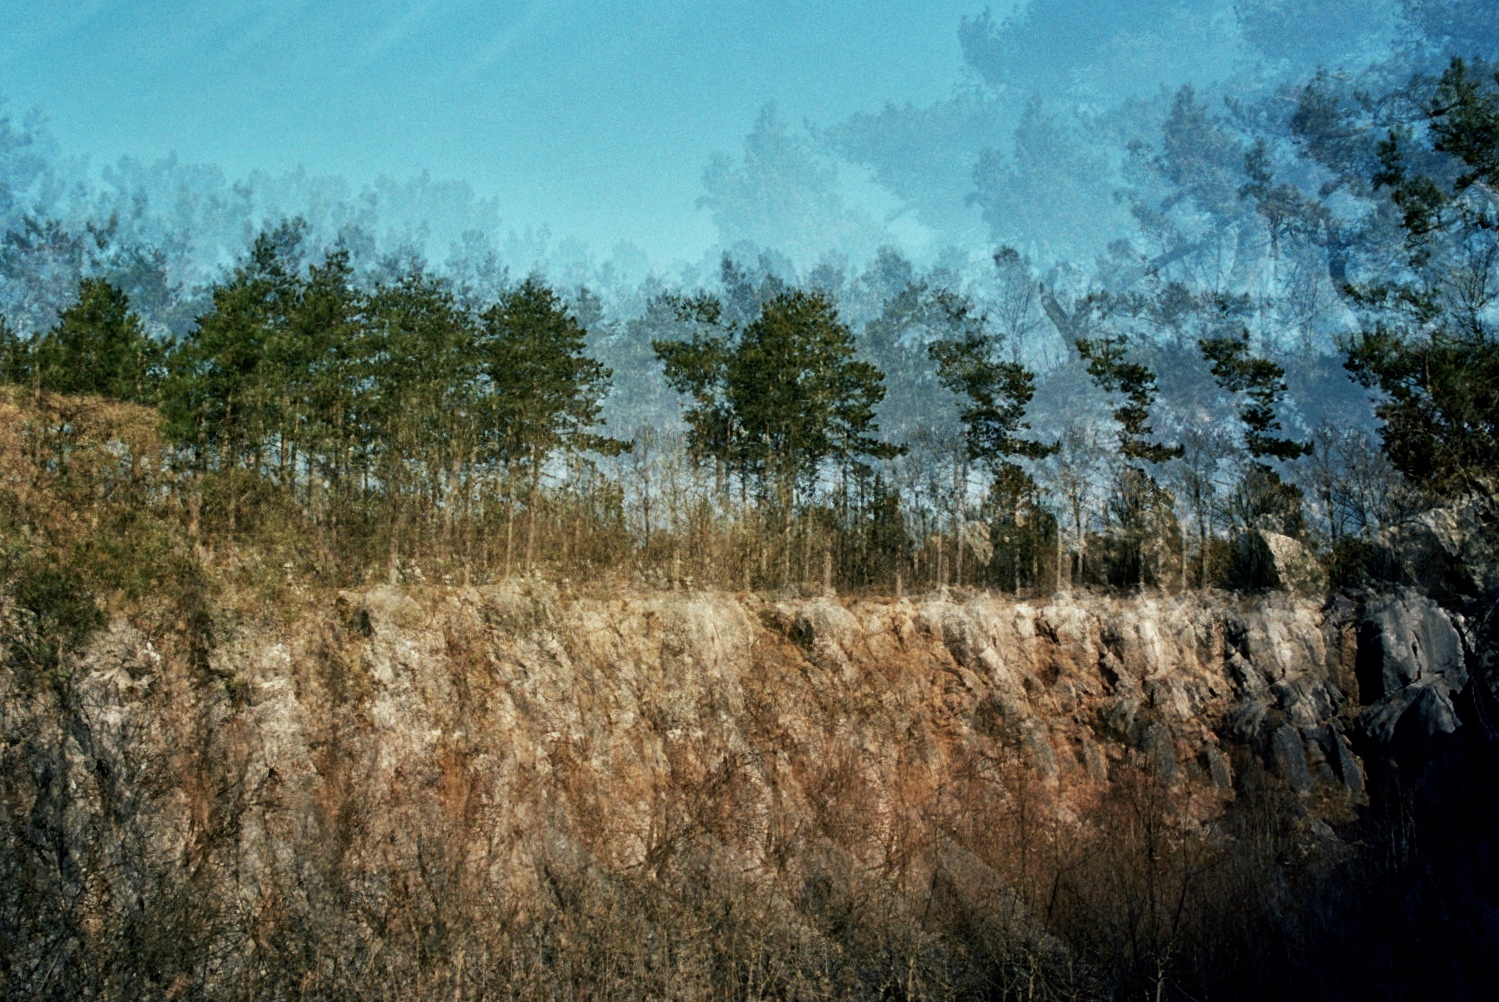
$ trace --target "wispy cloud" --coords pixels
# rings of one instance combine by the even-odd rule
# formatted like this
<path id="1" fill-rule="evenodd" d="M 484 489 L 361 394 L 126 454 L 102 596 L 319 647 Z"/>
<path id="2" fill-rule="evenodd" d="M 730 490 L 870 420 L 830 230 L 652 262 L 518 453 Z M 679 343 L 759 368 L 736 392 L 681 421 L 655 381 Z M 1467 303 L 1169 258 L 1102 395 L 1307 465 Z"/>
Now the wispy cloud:
<path id="1" fill-rule="evenodd" d="M 508 55 L 547 18 L 570 4 L 568 0 L 530 0 L 517 18 L 482 45 L 460 75 L 466 79 L 482 74 Z"/>
<path id="2" fill-rule="evenodd" d="M 439 6 L 440 0 L 422 0 L 404 8 L 398 16 L 391 18 L 364 50 L 363 55 L 363 62 L 373 61 L 404 42 L 416 27 L 426 20 L 433 8 Z"/>
<path id="3" fill-rule="evenodd" d="M 118 0 L 86 0 L 86 2 L 66 4 L 39 4 L 29 10 L 17 5 L 0 4 L 0 52 L 13 53 L 52 42 L 69 35 L 94 18 L 121 4 Z"/>
<path id="4" fill-rule="evenodd" d="M 256 0 L 256 2 L 234 6 L 233 13 L 225 13 L 220 6 L 210 7 L 200 14 L 198 20 L 199 30 L 207 37 L 215 37 L 221 47 L 220 56 L 235 57 L 261 47 L 275 34 L 312 6 L 312 0 Z"/>

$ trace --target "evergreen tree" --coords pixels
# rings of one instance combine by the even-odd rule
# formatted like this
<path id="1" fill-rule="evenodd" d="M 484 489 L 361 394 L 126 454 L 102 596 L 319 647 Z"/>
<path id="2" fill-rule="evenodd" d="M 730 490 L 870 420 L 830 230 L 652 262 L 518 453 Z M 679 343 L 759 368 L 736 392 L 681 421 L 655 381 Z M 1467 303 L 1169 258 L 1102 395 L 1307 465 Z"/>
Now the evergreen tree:
<path id="1" fill-rule="evenodd" d="M 705 293 L 694 297 L 666 296 L 660 300 L 670 307 L 678 323 L 692 326 L 689 339 L 652 339 L 652 349 L 663 365 L 663 377 L 672 390 L 691 399 L 691 405 L 684 408 L 683 417 L 688 426 L 687 446 L 697 462 L 714 461 L 719 492 L 725 492 L 729 471 L 742 472 L 739 468 L 740 423 L 728 395 L 728 366 L 739 330 L 725 319 L 722 303 L 715 297 Z"/>
<path id="2" fill-rule="evenodd" d="M 483 373 L 490 388 L 489 431 L 501 462 L 523 465 L 534 474 L 556 450 L 618 454 L 624 444 L 595 432 L 600 423 L 601 404 L 612 372 L 585 352 L 587 331 L 555 292 L 542 279 L 532 276 L 480 316 L 480 337 L 477 345 Z"/>
<path id="3" fill-rule="evenodd" d="M 1023 437 L 1031 426 L 1024 420 L 1026 409 L 1034 395 L 1034 374 L 1019 361 L 999 359 L 999 340 L 989 331 L 986 317 L 977 313 L 970 300 L 949 292 L 939 297 L 953 335 L 930 343 L 928 350 L 937 367 L 938 379 L 944 387 L 968 401 L 960 414 L 970 458 L 984 465 L 991 475 L 998 476 L 1003 468 L 1014 466 L 1016 457 L 1036 459 L 1049 455 L 1055 447 Z"/>
<path id="4" fill-rule="evenodd" d="M 4 317 L 0 315 L 0 383 L 21 384 L 29 381 L 31 372 L 31 343 L 22 339 L 9 324 Z"/>
<path id="5" fill-rule="evenodd" d="M 1440 492 L 1492 485 L 1499 474 L 1499 350 L 1494 313 L 1499 280 L 1499 220 L 1493 195 L 1499 180 L 1499 75 L 1487 81 L 1456 59 L 1440 80 L 1425 114 L 1426 134 L 1419 143 L 1411 129 L 1393 129 L 1380 149 L 1381 168 L 1375 178 L 1400 213 L 1406 239 L 1405 273 L 1388 282 L 1364 285 L 1352 290 L 1367 324 L 1351 345 L 1346 365 L 1363 384 L 1381 391 L 1374 410 L 1384 423 L 1381 433 L 1392 464 L 1412 479 Z"/>
<path id="6" fill-rule="evenodd" d="M 884 373 L 886 393 L 881 409 L 882 426 L 894 436 L 905 437 L 919 425 L 930 420 L 933 391 L 932 365 L 922 343 L 932 331 L 941 330 L 944 318 L 927 281 L 916 277 L 913 266 L 903 257 L 887 247 L 855 286 L 855 292 L 863 292 L 879 309 L 864 325 L 860 352 Z"/>
<path id="7" fill-rule="evenodd" d="M 1183 448 L 1154 442 L 1149 413 L 1157 395 L 1156 376 L 1146 365 L 1129 359 L 1127 335 L 1107 328 L 1093 338 L 1078 338 L 1075 343 L 1079 356 L 1086 362 L 1089 375 L 1100 388 L 1122 398 L 1111 414 L 1117 423 L 1116 441 L 1120 463 L 1116 471 L 1114 487 L 1106 506 L 1115 530 L 1108 577 L 1115 585 L 1161 583 L 1161 546 L 1179 543 L 1170 494 L 1159 486 L 1145 466 L 1181 456 Z"/>
<path id="8" fill-rule="evenodd" d="M 274 443 L 274 432 L 280 427 L 284 388 L 278 385 L 277 356 L 286 346 L 286 329 L 303 287 L 296 265 L 306 224 L 298 219 L 262 231 L 255 239 L 248 254 L 212 292 L 212 306 L 172 354 L 162 397 L 168 435 L 190 449 L 199 468 L 245 466 L 258 472 Z"/>
<path id="9" fill-rule="evenodd" d="M 326 519 L 337 520 L 340 501 L 348 498 L 356 471 L 368 472 L 370 422 L 368 385 L 370 344 L 366 333 L 368 297 L 355 287 L 349 252 L 341 248 L 329 253 L 322 264 L 311 266 L 289 323 L 286 363 L 297 367 L 288 373 L 289 427 L 305 457 L 307 494 Z"/>
<path id="10" fill-rule="evenodd" d="M 876 472 L 872 476 L 862 475 L 856 478 L 857 504 L 853 507 L 858 517 L 853 526 L 852 553 L 845 555 L 842 564 L 844 577 L 858 585 L 887 584 L 897 580 L 910 559 L 912 546 L 905 524 L 905 513 L 900 493 L 885 478 L 882 473 Z"/>
<path id="11" fill-rule="evenodd" d="M 1447 54 L 1477 54 L 1491 56 L 1499 53 L 1499 21 L 1489 0 L 1399 0 L 1406 21 L 1425 37 L 1426 42 Z"/>
<path id="12" fill-rule="evenodd" d="M 1274 530 L 1299 536 L 1304 530 L 1300 490 L 1284 481 L 1264 459 L 1292 460 L 1310 453 L 1310 445 L 1272 434 L 1281 428 L 1274 410 L 1286 391 L 1283 367 L 1251 353 L 1249 331 L 1243 328 L 1235 335 L 1200 339 L 1199 347 L 1221 389 L 1239 398 L 1238 414 L 1244 429 L 1244 448 L 1253 459 L 1244 476 L 1238 496 L 1240 519 L 1246 528 L 1257 527 L 1268 518 Z"/>
<path id="13" fill-rule="evenodd" d="M 162 349 L 145 331 L 140 319 L 132 312 L 125 294 L 101 278 L 82 279 L 77 302 L 60 313 L 58 323 L 34 345 L 35 382 L 43 389 L 59 393 L 103 396 L 136 403 L 155 403 Z"/>
<path id="14" fill-rule="evenodd" d="M 937 368 L 937 378 L 943 386 L 967 402 L 960 412 L 967 458 L 980 464 L 990 476 L 989 506 L 994 515 L 990 538 L 1004 544 L 998 548 L 999 562 L 990 567 L 999 582 L 1019 588 L 1022 579 L 1034 580 L 1040 568 L 1037 534 L 1053 521 L 1042 517 L 1036 485 L 1031 475 L 1016 462 L 1017 458 L 1039 459 L 1051 454 L 1057 446 L 1022 437 L 1030 426 L 1023 418 L 1034 393 L 1034 374 L 1019 361 L 999 359 L 1002 344 L 989 328 L 986 316 L 977 313 L 967 298 L 946 291 L 937 297 L 952 335 L 932 342 L 927 349 Z"/>
<path id="15" fill-rule="evenodd" d="M 1269 58 L 1287 60 L 1294 65 L 1309 66 L 1345 61 L 1367 51 L 1361 47 L 1393 27 L 1392 4 L 1385 0 L 1341 0 L 1334 4 L 1318 0 L 1234 0 L 1233 8 L 1240 30 L 1251 45 Z"/>
<path id="16" fill-rule="evenodd" d="M 835 458 L 842 462 L 894 457 L 899 450 L 875 439 L 874 408 L 883 397 L 883 376 L 872 364 L 856 360 L 852 332 L 842 323 L 833 304 L 821 293 L 794 290 L 778 295 L 763 305 L 760 317 L 745 328 L 725 366 L 726 396 L 742 435 L 740 447 L 744 468 L 762 484 L 762 491 L 787 507 L 794 505 L 798 488 L 816 475 L 825 459 Z"/>
<path id="17" fill-rule="evenodd" d="M 759 485 L 761 497 L 792 505 L 801 485 L 807 483 L 831 457 L 844 464 L 897 455 L 899 449 L 876 439 L 875 407 L 883 397 L 883 376 L 874 365 L 856 359 L 852 334 L 826 294 L 795 289 L 775 294 L 762 304 L 758 316 L 742 328 L 726 320 L 723 305 L 711 294 L 677 300 L 679 318 L 696 325 L 690 339 L 652 342 L 670 386 L 694 400 L 684 413 L 693 450 Z"/>
<path id="18" fill-rule="evenodd" d="M 1097 385 L 1106 392 L 1123 397 L 1111 414 L 1118 424 L 1117 439 L 1119 454 L 1127 462 L 1137 467 L 1144 463 L 1157 463 L 1180 456 L 1181 448 L 1152 442 L 1153 430 L 1149 424 L 1151 408 L 1157 395 L 1156 375 L 1145 364 L 1129 360 L 1128 336 L 1106 328 L 1094 338 L 1077 338 L 1075 345 L 1079 355 L 1086 363 L 1088 373 Z"/>
<path id="19" fill-rule="evenodd" d="M 368 374 L 367 405 L 372 461 L 385 504 L 389 572 L 394 579 L 398 573 L 399 551 L 410 524 L 446 512 L 450 522 L 465 486 L 465 465 L 473 453 L 476 425 L 476 332 L 448 282 L 429 273 L 421 261 L 409 261 L 392 281 L 379 285 L 369 299 L 365 353 Z"/>
<path id="20" fill-rule="evenodd" d="M 757 315 L 744 326 L 727 319 L 723 304 L 710 294 L 676 301 L 681 319 L 695 324 L 690 339 L 653 342 L 669 385 L 694 401 L 685 411 L 691 447 L 700 459 L 714 459 L 721 493 L 726 486 L 725 473 L 732 471 L 780 516 L 782 577 L 790 579 L 792 519 L 801 499 L 830 460 L 839 471 L 837 494 L 845 522 L 850 485 L 868 474 L 868 460 L 895 457 L 901 450 L 876 438 L 875 408 L 883 397 L 883 376 L 873 364 L 856 359 L 853 336 L 824 292 L 792 289 L 773 293 L 761 302 Z"/>
<path id="21" fill-rule="evenodd" d="M 1286 391 L 1283 367 L 1267 359 L 1253 355 L 1250 350 L 1250 335 L 1248 329 L 1243 328 L 1233 336 L 1200 339 L 1199 344 L 1203 355 L 1220 387 L 1231 394 L 1240 395 L 1239 416 L 1245 428 L 1244 443 L 1246 451 L 1256 459 L 1272 458 L 1283 460 L 1295 459 L 1307 453 L 1308 448 L 1304 443 L 1271 434 L 1282 429 L 1274 410 Z"/>
<path id="22" fill-rule="evenodd" d="M 507 471 L 524 479 L 528 514 L 527 563 L 534 561 L 536 521 L 541 479 L 547 462 L 560 449 L 575 457 L 587 451 L 616 455 L 628 448 L 625 442 L 597 434 L 602 400 L 612 372 L 585 353 L 587 331 L 556 293 L 535 275 L 501 297 L 500 301 L 482 314 L 477 349 L 482 372 L 489 388 L 484 424 L 493 454 Z"/>

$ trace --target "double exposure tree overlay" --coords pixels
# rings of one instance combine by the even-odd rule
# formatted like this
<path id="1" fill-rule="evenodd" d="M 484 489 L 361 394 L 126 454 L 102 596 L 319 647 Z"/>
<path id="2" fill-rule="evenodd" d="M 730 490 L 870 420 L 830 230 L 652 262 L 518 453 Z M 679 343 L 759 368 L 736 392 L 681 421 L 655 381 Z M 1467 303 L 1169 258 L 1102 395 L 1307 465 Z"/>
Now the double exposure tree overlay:
<path id="1" fill-rule="evenodd" d="M 1499 469 L 1499 343 L 1496 339 L 1496 300 L 1499 290 L 1499 73 L 1485 78 L 1457 59 L 1442 77 L 1420 119 L 1391 129 L 1379 149 L 1380 168 L 1374 178 L 1376 186 L 1388 190 L 1399 212 L 1406 242 L 1402 273 L 1366 283 L 1353 290 L 1366 324 L 1351 346 L 1347 365 L 1362 382 L 1384 393 L 1375 410 L 1384 423 L 1381 434 L 1392 462 L 1406 475 L 1442 491 L 1491 484 Z"/>

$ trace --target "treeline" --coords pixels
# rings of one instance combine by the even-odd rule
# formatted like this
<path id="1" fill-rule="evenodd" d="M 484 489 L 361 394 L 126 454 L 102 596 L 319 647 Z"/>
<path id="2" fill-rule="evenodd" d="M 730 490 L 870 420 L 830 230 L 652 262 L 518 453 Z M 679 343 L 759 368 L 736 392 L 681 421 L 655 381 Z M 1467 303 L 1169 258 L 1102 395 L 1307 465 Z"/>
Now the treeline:
<path id="1" fill-rule="evenodd" d="M 969 584 L 1038 591 L 1079 584 L 1262 588 L 1321 573 L 1315 555 L 1351 579 L 1374 571 L 1376 530 L 1428 494 L 1486 487 L 1499 455 L 1492 292 L 1496 267 L 1493 134 L 1499 111 L 1495 82 L 1457 61 L 1440 80 L 1397 92 L 1408 101 L 1366 168 L 1359 197 L 1399 229 L 1396 247 L 1374 223 L 1354 224 L 1276 173 L 1262 143 L 1248 152 L 1233 226 L 1268 233 L 1271 266 L 1293 249 L 1321 254 L 1359 328 L 1342 342 L 1346 368 L 1377 395 L 1383 453 L 1355 426 L 1282 427 L 1288 370 L 1262 331 L 1278 300 L 1189 281 L 1160 258 L 1142 275 L 1070 296 L 1013 248 L 1001 248 L 979 293 L 940 271 L 893 284 L 859 334 L 840 311 L 839 284 L 824 273 L 795 284 L 724 261 L 720 292 L 655 290 L 631 330 L 631 381 L 661 379 L 681 400 L 681 414 L 615 434 L 600 418 L 613 373 L 590 350 L 589 326 L 607 325 L 596 297 L 531 276 L 485 299 L 414 260 L 361 279 L 348 247 L 335 246 L 309 262 L 305 225 L 295 220 L 265 230 L 208 294 L 209 308 L 177 339 L 150 336 L 120 288 L 89 276 L 51 329 L 27 336 L 0 325 L 0 376 L 36 395 L 103 396 L 159 409 L 171 476 L 162 481 L 196 546 L 274 536 L 333 579 L 422 574 L 456 582 L 547 569 L 565 576 L 627 570 L 659 583 L 896 589 Z M 1325 136 L 1350 119 L 1314 84 L 1301 95 L 1307 137 Z M 1040 366 L 1031 341 L 1044 316 L 1066 356 Z M 1184 92 L 1176 131 L 1210 128 Z M 1038 384 L 1052 396 L 1046 427 L 1033 427 Z M 895 428 L 880 428 L 888 390 L 902 398 Z M 1349 275 L 1357 256 L 1382 259 L 1383 271 Z M 45 430 L 65 457 L 67 422 Z M 1172 376 L 1176 398 L 1162 405 L 1161 375 Z M 1209 382 L 1195 387 L 1179 374 L 1195 366 Z"/>
<path id="2" fill-rule="evenodd" d="M 546 463 L 561 455 L 616 453 L 626 445 L 592 433 L 609 371 L 583 354 L 584 330 L 553 291 L 538 279 L 527 280 L 482 309 L 460 305 L 450 284 L 418 266 L 373 289 L 356 288 L 346 249 L 329 251 L 320 264 L 297 268 L 304 225 L 297 220 L 263 232 L 229 276 L 211 290 L 212 307 L 184 338 L 164 344 L 148 336 L 121 292 L 102 279 L 86 279 L 54 328 L 29 342 L 7 335 L 6 377 L 41 392 L 103 396 L 160 408 L 164 433 L 188 496 L 191 534 L 200 534 L 201 505 L 209 504 L 229 534 L 267 515 L 266 504 L 303 522 L 317 545 L 328 554 L 355 543 L 360 562 L 374 540 L 386 547 L 394 568 L 402 544 L 417 547 L 430 540 L 446 559 L 467 560 L 474 527 L 505 519 L 507 565 L 516 558 L 515 518 L 518 507 L 527 511 L 522 558 L 533 563 L 541 480 Z"/>
<path id="3" fill-rule="evenodd" d="M 855 337 L 826 292 L 776 286 L 739 315 L 713 294 L 660 297 L 680 336 L 653 341 L 667 383 L 686 398 L 684 434 L 641 433 L 628 442 L 601 435 L 598 410 L 611 372 L 584 352 L 586 333 L 572 309 L 540 278 L 527 279 L 490 305 L 462 306 L 449 284 L 419 268 L 367 291 L 356 287 L 346 251 L 335 250 L 304 270 L 295 266 L 301 226 L 293 222 L 259 235 L 243 262 L 212 293 L 213 307 L 183 340 L 164 345 L 149 337 L 122 293 L 103 279 L 86 279 L 52 330 L 26 342 L 11 336 L 4 363 L 8 379 L 43 393 L 105 397 L 159 408 L 193 539 L 211 530 L 233 538 L 268 520 L 300 525 L 323 559 L 360 573 L 381 562 L 396 577 L 405 565 L 467 577 L 534 569 L 538 564 L 598 566 L 630 562 L 665 577 L 750 587 L 820 580 L 826 585 L 962 584 L 966 582 L 1035 587 L 1091 573 L 1081 552 L 1067 555 L 1036 479 L 1019 461 L 1046 459 L 1061 447 L 1029 437 L 1025 415 L 1036 377 L 1023 363 L 999 359 L 1002 343 L 971 301 L 945 288 L 929 293 L 924 307 L 947 332 L 927 345 L 938 380 L 961 400 L 962 435 L 940 446 L 935 490 L 899 490 L 889 466 L 910 448 L 879 439 L 874 410 L 884 396 L 884 373 L 857 357 Z M 1182 451 L 1146 440 L 1155 379 L 1142 364 L 1126 361 L 1125 335 L 1106 333 L 1076 344 L 1101 388 L 1119 394 L 1116 522 L 1107 574 L 1122 584 L 1164 580 L 1160 559 L 1146 567 L 1147 518 L 1171 501 L 1146 468 Z M 1234 363 L 1247 351 L 1247 340 L 1211 342 Z M 1272 383 L 1281 370 L 1262 361 Z"/>

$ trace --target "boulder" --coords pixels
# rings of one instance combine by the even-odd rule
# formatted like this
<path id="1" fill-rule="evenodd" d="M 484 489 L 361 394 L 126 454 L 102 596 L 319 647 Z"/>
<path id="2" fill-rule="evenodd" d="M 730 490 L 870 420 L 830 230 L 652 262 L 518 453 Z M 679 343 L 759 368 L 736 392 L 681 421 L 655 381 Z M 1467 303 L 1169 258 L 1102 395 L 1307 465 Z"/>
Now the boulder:
<path id="1" fill-rule="evenodd" d="M 1470 598 L 1499 591 L 1499 503 L 1489 494 L 1476 493 L 1425 512 L 1409 522 L 1391 526 L 1379 534 L 1378 542 L 1390 552 L 1404 580 L 1427 593 L 1447 598 Z"/>
<path id="2" fill-rule="evenodd" d="M 1411 591 L 1402 591 L 1373 600 L 1366 606 L 1359 632 L 1356 671 L 1360 700 L 1366 707 L 1360 718 L 1366 733 L 1386 746 L 1395 740 L 1397 731 L 1424 739 L 1455 731 L 1460 723 L 1452 698 L 1468 684 L 1469 677 L 1459 627 L 1451 614 L 1424 595 Z"/>
<path id="3" fill-rule="evenodd" d="M 1231 584 L 1243 590 L 1283 590 L 1305 595 L 1322 595 L 1326 593 L 1328 582 L 1326 573 L 1314 554 L 1294 538 L 1269 530 L 1257 530 L 1238 534 L 1234 540 L 1229 576 Z"/>
<path id="4" fill-rule="evenodd" d="M 1413 591 L 1403 591 L 1373 599 L 1366 605 L 1360 631 L 1356 668 L 1360 700 L 1366 704 L 1373 704 L 1418 681 L 1441 678 L 1455 691 L 1466 685 L 1468 676 L 1460 634 L 1451 614 L 1426 596 Z"/>

